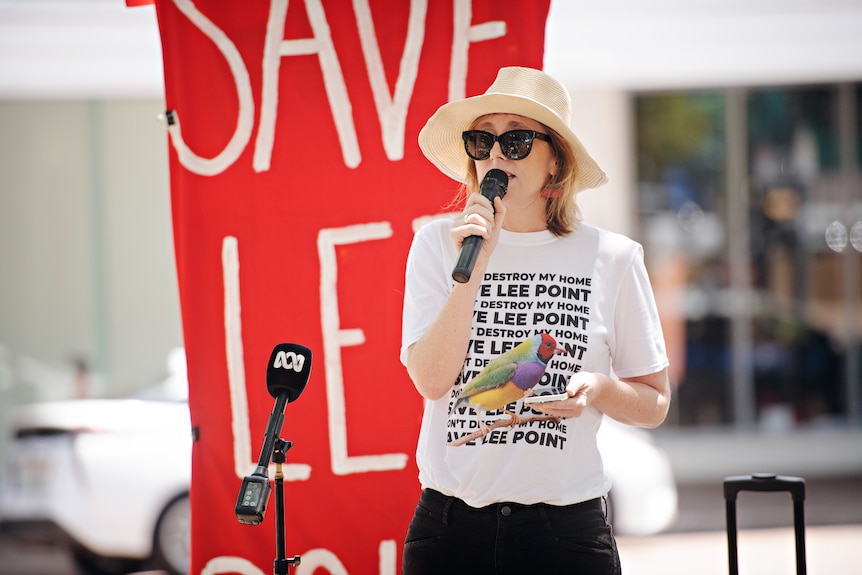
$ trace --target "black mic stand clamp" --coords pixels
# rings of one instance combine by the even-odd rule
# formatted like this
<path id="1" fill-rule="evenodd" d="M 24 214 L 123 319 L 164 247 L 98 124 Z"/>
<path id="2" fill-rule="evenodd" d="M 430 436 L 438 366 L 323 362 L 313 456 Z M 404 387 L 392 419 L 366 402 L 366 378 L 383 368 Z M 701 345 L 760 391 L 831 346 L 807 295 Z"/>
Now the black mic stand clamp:
<path id="1" fill-rule="evenodd" d="M 298 566 L 301 561 L 300 555 L 296 555 L 291 559 L 285 558 L 285 524 L 284 501 L 284 477 L 281 465 L 286 461 L 286 454 L 292 447 L 292 443 L 279 438 L 275 443 L 272 460 L 275 465 L 275 473 L 274 477 L 275 485 L 276 520 L 276 557 L 274 561 L 274 575 L 287 575 L 291 565 Z"/>

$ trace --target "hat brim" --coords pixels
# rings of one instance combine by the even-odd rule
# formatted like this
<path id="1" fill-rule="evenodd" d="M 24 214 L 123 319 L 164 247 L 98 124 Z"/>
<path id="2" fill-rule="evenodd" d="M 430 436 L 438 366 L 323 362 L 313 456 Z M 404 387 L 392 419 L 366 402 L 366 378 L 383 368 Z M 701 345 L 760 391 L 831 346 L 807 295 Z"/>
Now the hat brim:
<path id="1" fill-rule="evenodd" d="M 419 133 L 418 140 L 420 148 L 428 159 L 445 174 L 455 180 L 463 183 L 467 177 L 468 160 L 464 149 L 461 135 L 463 131 L 468 130 L 475 119 L 481 116 L 494 113 L 514 114 L 533 119 L 551 128 L 570 144 L 574 154 L 576 166 L 575 192 L 600 186 L 607 181 L 606 175 L 591 156 L 569 126 L 555 113 L 544 105 L 531 98 L 518 95 L 495 93 L 487 93 L 444 104 L 432 115 Z"/>

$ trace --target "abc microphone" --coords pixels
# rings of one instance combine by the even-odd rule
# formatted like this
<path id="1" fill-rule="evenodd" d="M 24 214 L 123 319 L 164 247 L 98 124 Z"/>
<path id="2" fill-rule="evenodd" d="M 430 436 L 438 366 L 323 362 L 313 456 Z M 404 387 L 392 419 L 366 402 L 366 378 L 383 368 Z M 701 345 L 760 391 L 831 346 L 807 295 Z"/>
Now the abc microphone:
<path id="1" fill-rule="evenodd" d="M 281 441 L 279 437 L 283 423 L 286 404 L 297 399 L 304 389 L 310 376 L 312 354 L 310 349 L 301 345 L 284 343 L 275 346 L 270 358 L 266 374 L 267 390 L 276 400 L 268 422 L 265 437 L 258 464 L 254 472 L 243 479 L 235 510 L 238 521 L 244 524 L 257 525 L 263 521 L 263 517 L 271 488 L 268 476 L 268 467 L 277 443 Z"/>
<path id="2" fill-rule="evenodd" d="M 469 236 L 463 241 L 458 259 L 452 273 L 452 278 L 459 283 L 465 283 L 469 281 L 484 239 L 480 236 Z M 507 190 L 508 180 L 506 173 L 499 169 L 492 169 L 487 172 L 480 185 L 480 194 L 490 200 L 493 208 L 495 198 L 504 196 Z"/>

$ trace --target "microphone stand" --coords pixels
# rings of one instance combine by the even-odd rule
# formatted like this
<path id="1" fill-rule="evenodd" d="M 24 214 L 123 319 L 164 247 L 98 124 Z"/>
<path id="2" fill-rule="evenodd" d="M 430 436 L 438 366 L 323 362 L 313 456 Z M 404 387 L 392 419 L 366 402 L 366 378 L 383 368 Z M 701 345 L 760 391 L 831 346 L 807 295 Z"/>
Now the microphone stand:
<path id="1" fill-rule="evenodd" d="M 301 561 L 300 555 L 296 555 L 291 559 L 285 558 L 285 524 L 284 501 L 284 477 L 281 465 L 286 461 L 286 452 L 292 448 L 292 442 L 278 438 L 273 451 L 272 460 L 275 464 L 275 473 L 274 477 L 275 483 L 276 523 L 276 557 L 274 561 L 274 575 L 287 575 L 291 565 L 298 566 Z"/>

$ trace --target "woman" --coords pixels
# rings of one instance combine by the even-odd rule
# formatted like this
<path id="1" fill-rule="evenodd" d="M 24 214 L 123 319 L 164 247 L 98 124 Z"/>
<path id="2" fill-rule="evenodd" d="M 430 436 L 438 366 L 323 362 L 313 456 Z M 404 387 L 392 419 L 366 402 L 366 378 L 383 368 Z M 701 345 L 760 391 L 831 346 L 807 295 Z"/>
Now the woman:
<path id="1" fill-rule="evenodd" d="M 603 501 L 610 487 L 596 444 L 596 434 L 605 415 L 627 424 L 654 428 L 664 421 L 670 400 L 665 345 L 640 245 L 625 237 L 581 223 L 574 194 L 605 183 L 605 175 L 569 127 L 571 102 L 564 86 L 540 70 L 510 67 L 501 69 L 487 93 L 441 106 L 419 133 L 419 144 L 427 158 L 446 174 L 465 185 L 466 206 L 454 220 L 436 220 L 417 232 L 407 262 L 401 358 L 425 405 L 416 457 L 423 491 L 404 543 L 403 573 L 620 573 L 619 559 Z M 452 282 L 452 269 L 464 240 L 473 235 L 484 239 L 469 282 Z M 508 180 L 505 196 L 491 200 L 476 192 L 491 169 L 503 171 Z M 543 357 L 513 348 L 538 335 L 558 345 Z M 564 400 L 526 405 L 524 397 L 564 391 Z M 511 370 L 498 381 L 490 380 L 510 355 Z M 526 365 L 534 379 L 524 384 L 513 374 Z"/>

